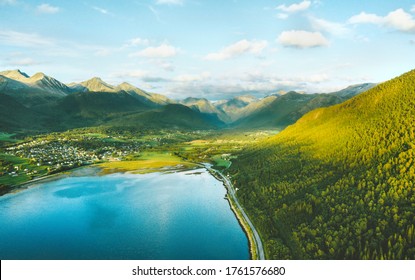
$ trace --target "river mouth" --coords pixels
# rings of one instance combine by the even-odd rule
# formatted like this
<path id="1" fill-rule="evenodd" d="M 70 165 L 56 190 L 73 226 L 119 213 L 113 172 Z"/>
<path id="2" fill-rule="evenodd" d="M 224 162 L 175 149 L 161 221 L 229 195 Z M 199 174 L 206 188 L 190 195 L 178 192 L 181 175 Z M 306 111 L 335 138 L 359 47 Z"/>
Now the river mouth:
<path id="1" fill-rule="evenodd" d="M 0 197 L 0 259 L 118 259 L 157 260 L 210 260 L 249 259 L 249 251 L 247 238 L 231 210 L 227 201 L 223 199 L 226 193 L 222 183 L 209 174 L 204 168 L 185 171 L 165 173 L 133 174 L 121 173 L 99 176 L 87 172 L 38 184 L 20 192 Z"/>

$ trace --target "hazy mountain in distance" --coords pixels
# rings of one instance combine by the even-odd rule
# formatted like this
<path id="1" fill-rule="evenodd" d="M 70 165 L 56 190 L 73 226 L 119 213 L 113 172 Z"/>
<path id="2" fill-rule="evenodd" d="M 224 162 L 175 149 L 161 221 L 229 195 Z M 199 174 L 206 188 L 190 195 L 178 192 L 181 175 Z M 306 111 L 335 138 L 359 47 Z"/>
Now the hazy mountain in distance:
<path id="1" fill-rule="evenodd" d="M 271 95 L 263 98 L 250 103 L 241 110 L 239 112 L 236 121 L 240 119 L 244 118 L 255 113 L 256 112 L 261 110 L 276 100 L 279 96 L 277 95 Z"/>
<path id="2" fill-rule="evenodd" d="M 253 96 L 248 95 L 245 95 L 241 96 L 237 96 L 227 100 L 222 100 L 215 103 L 216 107 L 221 109 L 226 112 L 237 109 L 240 109 L 245 107 L 251 103 L 257 101 L 257 100 L 258 99 Z"/>
<path id="3" fill-rule="evenodd" d="M 354 85 L 339 91 L 326 94 L 305 94 L 292 91 L 279 96 L 274 96 L 274 100 L 264 106 L 240 119 L 233 123 L 233 126 L 239 128 L 275 128 L 282 129 L 294 123 L 306 113 L 317 108 L 326 107 L 341 103 L 375 86 L 375 84 L 366 84 Z"/>
<path id="4" fill-rule="evenodd" d="M 149 93 L 130 84 L 126 82 L 125 82 L 114 88 L 118 91 L 124 91 L 128 93 L 132 96 L 145 103 L 146 103 L 151 106 L 157 106 L 170 104 L 175 103 L 174 101 L 160 94 Z"/>
<path id="5" fill-rule="evenodd" d="M 204 113 L 207 114 L 216 115 L 218 118 L 224 122 L 229 122 L 230 120 L 229 116 L 223 111 L 214 106 L 214 104 L 208 100 L 204 98 L 201 98 L 189 97 L 179 102 L 182 104 L 198 112 Z"/>
<path id="6" fill-rule="evenodd" d="M 257 101 L 258 101 L 258 99 L 252 96 L 248 95 L 242 95 L 244 96 L 239 96 L 226 100 L 219 101 L 215 103 L 215 107 L 221 111 L 225 112 L 226 114 L 229 118 L 229 122 L 233 122 L 238 119 L 240 118 L 241 114 L 243 114 L 244 110 L 248 105 Z"/>
<path id="7" fill-rule="evenodd" d="M 346 88 L 336 92 L 328 93 L 331 94 L 336 95 L 343 98 L 347 98 L 347 99 L 355 96 L 356 95 L 368 90 L 376 86 L 378 84 L 374 83 L 362 83 L 364 84 L 351 85 Z"/>
<path id="8" fill-rule="evenodd" d="M 278 128 L 280 129 L 288 125 L 293 123 L 306 112 L 315 108 L 321 107 L 328 104 L 330 105 L 339 103 L 342 101 L 341 97 L 325 95 L 321 97 L 316 94 L 302 94 L 292 91 L 276 98 L 270 103 L 255 112 L 254 113 L 236 121 L 233 125 L 238 128 Z M 319 98 L 319 102 L 313 101 L 315 102 L 310 103 L 314 98 Z"/>

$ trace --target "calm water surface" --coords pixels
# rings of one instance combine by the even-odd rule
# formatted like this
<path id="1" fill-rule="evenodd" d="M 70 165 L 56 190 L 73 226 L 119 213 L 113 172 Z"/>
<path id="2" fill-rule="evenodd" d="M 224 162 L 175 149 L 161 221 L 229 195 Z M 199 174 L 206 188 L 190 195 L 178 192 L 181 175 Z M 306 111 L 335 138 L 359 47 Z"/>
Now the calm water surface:
<path id="1" fill-rule="evenodd" d="M 247 239 L 224 197 L 226 192 L 222 184 L 203 169 L 190 171 L 166 174 L 162 173 L 142 174 L 115 174 L 103 176 L 73 176 L 39 184 L 16 194 L 10 194 L 0 197 L 0 259 L 230 259 L 248 259 L 249 255 Z"/>

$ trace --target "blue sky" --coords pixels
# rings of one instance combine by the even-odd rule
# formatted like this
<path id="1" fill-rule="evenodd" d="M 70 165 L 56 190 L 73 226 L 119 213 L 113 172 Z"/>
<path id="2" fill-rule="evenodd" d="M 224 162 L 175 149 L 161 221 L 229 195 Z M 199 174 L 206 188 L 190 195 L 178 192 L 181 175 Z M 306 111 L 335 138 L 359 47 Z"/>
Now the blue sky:
<path id="1" fill-rule="evenodd" d="M 415 1 L 386 1 L 282 0 L 223 0 L 219 1 L 197 0 L 108 0 L 58 1 L 0 0 L 0 70 L 20 69 L 30 75 L 41 71 L 64 82 L 78 82 L 97 76 L 114 85 L 126 81 L 151 92 L 161 93 L 173 98 L 183 98 L 189 96 L 204 97 L 215 100 L 242 94 L 252 94 L 260 97 L 282 90 L 295 90 L 307 92 L 328 92 L 358 83 L 384 81 L 415 68 Z"/>

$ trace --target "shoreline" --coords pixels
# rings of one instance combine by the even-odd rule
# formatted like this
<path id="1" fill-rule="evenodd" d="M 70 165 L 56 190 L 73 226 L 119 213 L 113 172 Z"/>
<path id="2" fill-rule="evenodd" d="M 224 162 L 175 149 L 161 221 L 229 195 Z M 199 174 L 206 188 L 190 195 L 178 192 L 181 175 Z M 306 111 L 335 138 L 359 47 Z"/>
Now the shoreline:
<path id="1" fill-rule="evenodd" d="M 98 175 L 99 167 L 92 165 L 86 165 L 71 169 L 60 172 L 39 177 L 22 183 L 16 185 L 8 186 L 4 187 L 4 189 L 0 189 L 0 197 L 5 195 L 20 192 L 18 191 L 29 189 L 33 184 L 34 186 L 39 183 L 43 183 L 63 178 L 68 177 L 70 173 L 74 174 L 75 173 L 75 176 L 88 175 Z M 82 174 L 76 174 L 79 171 L 86 168 L 90 169 L 90 172 Z"/>
<path id="2" fill-rule="evenodd" d="M 212 168 L 206 165 L 202 164 L 202 165 L 208 172 L 218 180 L 223 183 L 224 186 L 227 191 L 226 198 L 225 198 L 228 202 L 232 211 L 237 219 L 238 223 L 239 223 L 248 239 L 249 251 L 251 260 L 263 260 L 265 259 L 263 251 L 261 252 L 252 229 L 245 217 L 240 211 L 244 209 L 239 209 L 240 206 L 238 202 L 239 208 L 235 205 L 236 203 L 233 198 L 230 194 L 230 187 L 233 191 L 233 187 L 227 179 L 220 171 L 212 169 Z M 261 246 L 262 249 L 262 243 Z"/>
<path id="3" fill-rule="evenodd" d="M 115 173 L 120 173 L 141 174 L 163 172 L 176 172 L 188 170 L 191 170 L 200 165 L 192 163 L 196 166 L 173 166 L 167 165 L 163 167 L 155 168 L 144 168 L 135 170 L 121 169 L 115 168 L 111 169 L 101 166 L 97 164 L 86 165 L 63 171 L 52 174 L 41 176 L 31 180 L 14 185 L 4 187 L 0 189 L 0 197 L 4 195 L 15 193 L 21 190 L 28 189 L 31 185 L 35 185 L 39 183 L 42 183 L 67 177 L 70 173 L 74 176 L 96 175 L 101 176 L 109 175 Z M 84 169 L 88 169 L 88 172 L 80 172 Z"/>
<path id="4" fill-rule="evenodd" d="M 5 195 L 19 192 L 20 190 L 24 190 L 29 189 L 30 185 L 36 185 L 37 183 L 41 183 L 57 179 L 66 175 L 63 173 L 55 173 L 57 174 L 52 174 L 39 177 L 19 184 L 10 186 L 7 186 L 0 190 L 0 197 Z"/>
<path id="5" fill-rule="evenodd" d="M 256 246 L 252 245 L 256 243 L 253 239 L 253 235 L 250 231 L 250 227 L 246 223 L 238 211 L 235 207 L 233 200 L 231 199 L 227 196 L 226 199 L 227 200 L 232 211 L 242 229 L 247 237 L 250 257 L 251 260 L 258 260 L 258 255 Z"/>

